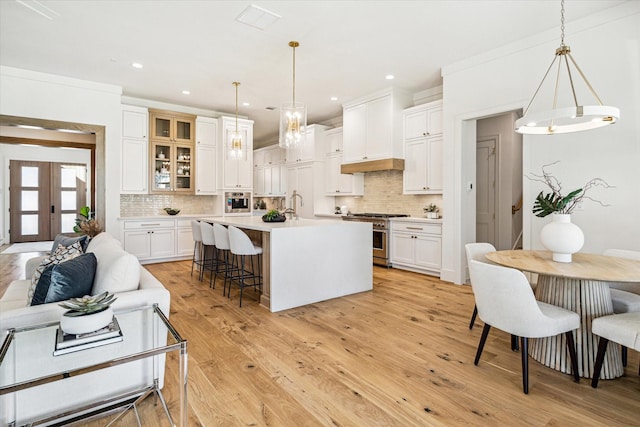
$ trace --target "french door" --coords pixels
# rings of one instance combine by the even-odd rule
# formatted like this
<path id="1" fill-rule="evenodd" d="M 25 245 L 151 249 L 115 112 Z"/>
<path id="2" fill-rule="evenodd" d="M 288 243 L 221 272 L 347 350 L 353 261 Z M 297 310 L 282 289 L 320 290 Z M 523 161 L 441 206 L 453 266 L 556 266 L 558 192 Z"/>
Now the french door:
<path id="1" fill-rule="evenodd" d="M 10 243 L 53 240 L 57 234 L 72 234 L 79 209 L 86 205 L 87 183 L 87 172 L 86 165 L 70 163 L 58 163 L 10 160 Z"/>

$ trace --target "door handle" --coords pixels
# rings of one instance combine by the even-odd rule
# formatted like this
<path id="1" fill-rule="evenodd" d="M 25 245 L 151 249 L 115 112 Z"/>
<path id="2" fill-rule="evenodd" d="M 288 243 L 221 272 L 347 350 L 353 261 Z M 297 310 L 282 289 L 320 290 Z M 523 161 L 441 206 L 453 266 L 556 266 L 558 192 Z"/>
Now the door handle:
<path id="1" fill-rule="evenodd" d="M 51 212 L 52 214 L 55 213 L 55 206 L 53 205 L 51 205 Z"/>

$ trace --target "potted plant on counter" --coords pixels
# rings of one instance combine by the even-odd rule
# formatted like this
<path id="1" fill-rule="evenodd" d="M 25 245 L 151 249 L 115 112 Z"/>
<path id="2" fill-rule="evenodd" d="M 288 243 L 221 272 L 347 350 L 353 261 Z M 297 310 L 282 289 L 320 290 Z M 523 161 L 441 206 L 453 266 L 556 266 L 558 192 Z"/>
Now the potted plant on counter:
<path id="1" fill-rule="evenodd" d="M 59 306 L 68 310 L 62 316 L 60 322 L 60 327 L 65 333 L 72 334 L 81 334 L 95 331 L 104 327 L 110 323 L 113 317 L 113 311 L 110 306 L 117 298 L 108 292 L 94 296 L 85 296 L 81 298 L 71 298 L 70 300 L 60 303 Z"/>
<path id="2" fill-rule="evenodd" d="M 423 208 L 424 212 L 426 213 L 426 217 L 430 219 L 436 219 L 438 218 L 439 208 L 433 203 L 432 203 L 427 206 Z"/>
<path id="3" fill-rule="evenodd" d="M 286 217 L 277 210 L 275 209 L 271 209 L 273 210 L 270 210 L 265 214 L 262 217 L 263 222 L 282 222 L 286 221 Z"/>

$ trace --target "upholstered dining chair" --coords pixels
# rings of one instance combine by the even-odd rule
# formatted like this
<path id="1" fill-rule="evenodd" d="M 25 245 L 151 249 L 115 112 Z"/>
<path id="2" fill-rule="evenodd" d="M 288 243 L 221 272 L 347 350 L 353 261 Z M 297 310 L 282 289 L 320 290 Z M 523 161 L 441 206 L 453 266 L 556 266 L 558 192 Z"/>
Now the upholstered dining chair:
<path id="1" fill-rule="evenodd" d="M 632 283 L 610 282 L 609 285 L 614 314 L 618 314 L 634 312 L 640 312 L 640 283 Z M 617 249 L 607 249 L 603 255 L 629 259 L 640 261 L 640 252 L 636 251 Z M 622 356 L 623 366 L 627 366 L 627 347 L 622 345 Z"/>
<path id="2" fill-rule="evenodd" d="M 477 242 L 479 243 L 469 243 L 465 245 L 465 248 L 467 260 L 467 265 L 469 265 L 469 261 L 472 260 L 493 264 L 494 263 L 486 258 L 486 254 L 497 250 L 491 243 Z M 474 305 L 473 311 L 469 325 L 470 331 L 473 327 L 477 316 L 477 306 Z"/>
<path id="3" fill-rule="evenodd" d="M 253 243 L 247 234 L 238 228 L 230 225 L 228 229 L 230 245 L 230 250 L 234 257 L 240 257 L 239 268 L 238 273 L 235 277 L 240 288 L 240 300 L 239 305 L 242 306 L 242 301 L 243 289 L 248 286 L 261 288 L 261 256 L 263 251 L 262 247 L 253 244 Z M 251 270 L 246 270 L 245 261 L 246 256 L 249 256 L 251 261 Z M 258 266 L 256 270 L 253 262 L 254 256 L 257 256 L 258 262 Z M 230 296 L 231 286 L 232 282 L 230 282 L 228 296 Z M 252 283 L 248 283 L 249 279 Z"/>
<path id="4" fill-rule="evenodd" d="M 194 249 L 192 258 L 191 275 L 192 277 L 193 273 L 194 265 L 198 265 L 198 268 L 201 268 L 203 257 L 202 237 L 201 232 L 200 223 L 196 220 L 192 220 L 191 223 L 192 232 L 192 236 L 194 241 Z M 202 280 L 202 274 L 199 275 L 199 280 Z"/>
<path id="5" fill-rule="evenodd" d="M 224 226 L 218 223 L 213 224 L 216 247 L 220 255 L 219 259 L 224 267 L 224 272 L 223 295 L 226 293 L 226 281 L 231 279 L 232 273 L 236 268 L 233 264 L 230 255 L 230 245 L 228 229 Z M 215 287 L 215 283 L 217 278 L 217 274 L 214 278 L 213 286 Z"/>
<path id="6" fill-rule="evenodd" d="M 474 362 L 477 366 L 491 327 L 495 327 L 513 335 L 521 337 L 521 349 L 523 384 L 523 392 L 528 395 L 528 339 L 552 336 L 565 333 L 575 381 L 579 383 L 579 377 L 573 331 L 580 326 L 580 317 L 575 312 L 536 300 L 529 282 L 521 271 L 470 259 L 469 266 L 472 286 L 480 319 L 485 323 Z"/>
<path id="7" fill-rule="evenodd" d="M 599 378 L 608 344 L 611 341 L 621 345 L 625 348 L 631 348 L 640 352 L 640 312 L 629 312 L 631 313 L 616 314 L 595 318 L 592 322 L 592 332 L 600 337 L 598 345 L 598 349 L 594 366 L 594 371 L 591 384 L 593 388 L 597 388 Z"/>
<path id="8" fill-rule="evenodd" d="M 210 271 L 210 276 L 209 285 L 215 290 L 215 283 L 212 283 L 215 275 L 219 270 L 220 262 L 216 245 L 214 228 L 212 224 L 202 221 L 200 224 L 202 241 L 203 251 L 203 255 L 201 269 L 201 276 L 203 276 L 205 271 Z"/>

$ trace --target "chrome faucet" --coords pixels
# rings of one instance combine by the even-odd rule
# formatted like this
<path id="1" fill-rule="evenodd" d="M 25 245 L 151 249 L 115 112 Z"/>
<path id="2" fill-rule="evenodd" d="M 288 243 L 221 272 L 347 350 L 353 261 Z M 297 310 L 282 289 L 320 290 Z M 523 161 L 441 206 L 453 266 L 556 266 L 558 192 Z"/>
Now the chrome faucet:
<path id="1" fill-rule="evenodd" d="M 296 206 L 296 200 L 295 202 L 296 197 L 300 197 L 300 206 L 304 206 L 304 203 L 303 198 L 299 193 L 298 195 L 297 190 L 293 190 L 290 200 L 291 200 L 291 206 L 290 211 L 288 208 L 287 210 L 293 217 L 294 215 L 296 220 L 299 218 L 297 213 Z"/>

